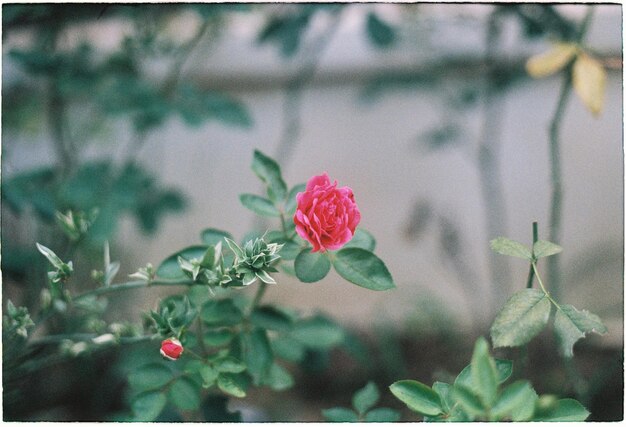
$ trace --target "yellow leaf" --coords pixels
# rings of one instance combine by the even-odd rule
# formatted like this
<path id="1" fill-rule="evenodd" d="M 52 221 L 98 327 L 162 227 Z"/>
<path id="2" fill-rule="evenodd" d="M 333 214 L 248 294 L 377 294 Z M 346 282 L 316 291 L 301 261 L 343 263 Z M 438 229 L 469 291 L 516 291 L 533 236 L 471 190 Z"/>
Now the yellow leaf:
<path id="1" fill-rule="evenodd" d="M 601 112 L 603 106 L 606 81 L 606 72 L 600 62 L 586 54 L 581 53 L 576 60 L 573 67 L 573 85 L 574 89 L 585 105 L 595 117 Z"/>
<path id="2" fill-rule="evenodd" d="M 526 70 L 533 78 L 541 78 L 556 73 L 569 63 L 575 55 L 578 49 L 577 45 L 572 43 L 559 43 L 554 45 L 552 49 L 546 52 L 534 56 L 529 59 L 526 64 Z"/>

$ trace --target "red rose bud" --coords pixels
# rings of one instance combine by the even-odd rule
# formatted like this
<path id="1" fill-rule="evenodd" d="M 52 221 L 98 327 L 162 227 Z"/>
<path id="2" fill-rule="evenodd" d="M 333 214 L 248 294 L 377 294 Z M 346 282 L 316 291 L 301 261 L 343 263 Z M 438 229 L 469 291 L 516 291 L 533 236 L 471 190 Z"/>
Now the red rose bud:
<path id="1" fill-rule="evenodd" d="M 347 243 L 354 236 L 355 230 L 360 221 L 361 217 L 359 210 L 355 202 L 352 190 L 348 187 L 337 187 L 337 181 L 331 184 L 329 176 L 325 173 L 321 175 L 312 177 L 307 183 L 305 191 L 297 194 L 297 209 L 293 219 L 296 231 L 301 237 L 311 243 L 313 247 L 312 252 L 324 252 L 328 250 L 337 250 Z"/>
<path id="2" fill-rule="evenodd" d="M 175 338 L 168 338 L 162 342 L 160 352 L 163 357 L 172 360 L 177 360 L 183 352 L 184 348 L 179 340 Z"/>

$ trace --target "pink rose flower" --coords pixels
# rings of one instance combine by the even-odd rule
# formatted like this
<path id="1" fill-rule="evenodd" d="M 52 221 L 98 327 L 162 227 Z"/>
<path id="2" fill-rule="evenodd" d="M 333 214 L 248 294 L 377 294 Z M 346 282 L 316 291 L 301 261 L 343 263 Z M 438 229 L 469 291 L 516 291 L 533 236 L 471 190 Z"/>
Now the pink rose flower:
<path id="1" fill-rule="evenodd" d="M 306 191 L 296 194 L 297 208 L 294 218 L 297 233 L 313 245 L 313 252 L 339 249 L 349 241 L 353 236 L 361 217 L 359 210 L 355 202 L 352 190 L 348 187 L 337 188 L 337 180 L 332 185 L 328 176 L 325 172 L 323 175 L 314 176 L 307 182 Z"/>
<path id="2" fill-rule="evenodd" d="M 177 360 L 183 352 L 184 348 L 179 340 L 175 338 L 169 338 L 161 342 L 161 347 L 160 352 L 163 357 L 172 360 Z"/>

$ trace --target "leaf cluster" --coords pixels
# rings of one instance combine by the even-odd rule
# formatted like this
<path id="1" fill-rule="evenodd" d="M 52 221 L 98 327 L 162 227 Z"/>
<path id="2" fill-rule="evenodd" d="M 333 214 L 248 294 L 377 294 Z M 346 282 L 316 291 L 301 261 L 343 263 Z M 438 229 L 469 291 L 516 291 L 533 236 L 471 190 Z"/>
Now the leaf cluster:
<path id="1" fill-rule="evenodd" d="M 390 387 L 391 392 L 412 410 L 424 416 L 425 421 L 463 422 L 472 421 L 584 421 L 590 413 L 575 399 L 558 399 L 550 395 L 539 396 L 527 380 L 519 380 L 505 386 L 504 383 L 512 376 L 512 361 L 495 359 L 490 355 L 487 341 L 481 337 L 476 341 L 470 365 L 463 369 L 452 384 L 437 381 L 430 387 L 418 381 L 412 380 L 403 380 L 393 383 Z"/>
<path id="2" fill-rule="evenodd" d="M 362 388 L 356 391 L 352 398 L 352 408 L 338 407 L 323 410 L 322 413 L 326 421 L 335 422 L 397 422 L 400 418 L 400 413 L 394 409 L 383 407 L 374 408 L 380 399 L 380 393 L 376 384 L 370 381 Z"/>

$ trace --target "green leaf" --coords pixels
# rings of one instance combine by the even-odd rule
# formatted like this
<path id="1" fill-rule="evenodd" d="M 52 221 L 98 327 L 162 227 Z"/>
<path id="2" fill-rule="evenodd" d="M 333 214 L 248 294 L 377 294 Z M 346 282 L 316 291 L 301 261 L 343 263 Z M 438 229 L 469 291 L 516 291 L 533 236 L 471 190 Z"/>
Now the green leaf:
<path id="1" fill-rule="evenodd" d="M 242 335 L 242 345 L 243 353 L 242 357 L 247 367 L 248 372 L 252 376 L 254 384 L 258 385 L 262 384 L 272 365 L 274 358 L 272 350 L 265 330 L 257 328 L 251 332 Z"/>
<path id="2" fill-rule="evenodd" d="M 206 345 L 214 347 L 218 347 L 223 346 L 229 343 L 234 337 L 234 333 L 228 329 L 220 329 L 216 330 L 208 331 L 204 333 L 204 341 Z"/>
<path id="3" fill-rule="evenodd" d="M 291 318 L 277 308 L 269 305 L 257 307 L 253 310 L 249 320 L 255 325 L 264 329 L 279 331 L 287 331 L 291 329 L 292 325 Z"/>
<path id="4" fill-rule="evenodd" d="M 294 260 L 297 256 L 302 250 L 301 245 L 293 241 L 290 240 L 282 242 L 276 242 L 284 244 L 280 251 L 280 255 L 283 260 Z"/>
<path id="5" fill-rule="evenodd" d="M 483 414 L 484 410 L 483 406 L 478 396 L 476 396 L 472 390 L 463 386 L 459 384 L 455 384 L 451 392 L 452 399 L 454 399 L 463 409 L 466 413 L 472 417 L 479 416 Z"/>
<path id="6" fill-rule="evenodd" d="M 219 373 L 217 370 L 210 366 L 203 364 L 199 371 L 200 374 L 203 381 L 203 387 L 208 388 L 212 386 L 217 380 Z"/>
<path id="7" fill-rule="evenodd" d="M 184 411 L 195 410 L 199 408 L 200 402 L 200 390 L 196 383 L 187 377 L 180 377 L 170 386 L 167 399 L 179 409 Z"/>
<path id="8" fill-rule="evenodd" d="M 435 416 L 444 413 L 439 395 L 429 387 L 417 381 L 411 380 L 402 380 L 394 383 L 390 386 L 390 390 L 397 398 L 408 406 L 412 410 L 421 414 L 431 416 Z"/>
<path id="9" fill-rule="evenodd" d="M 316 282 L 324 278 L 330 270 L 331 264 L 329 258 L 325 253 L 317 252 L 311 252 L 311 248 L 306 248 L 299 253 L 294 262 L 294 267 L 297 278 L 305 283 L 311 283 Z"/>
<path id="10" fill-rule="evenodd" d="M 243 206 L 249 209 L 255 213 L 261 216 L 272 217 L 280 217 L 280 212 L 274 205 L 271 201 L 263 197 L 252 194 L 241 194 L 239 197 L 241 202 Z"/>
<path id="11" fill-rule="evenodd" d="M 156 271 L 157 276 L 166 279 L 170 279 L 174 280 L 179 279 L 186 279 L 187 277 L 181 268 L 178 262 L 178 257 L 188 260 L 195 258 L 201 259 L 209 247 L 202 245 L 195 245 L 186 248 L 171 255 L 164 260 L 159 266 Z"/>
<path id="12" fill-rule="evenodd" d="M 155 391 L 153 392 L 147 392 L 137 395 L 132 402 L 131 405 L 132 410 L 135 416 L 135 421 L 154 421 L 162 411 L 165 406 L 167 399 L 164 393 Z"/>
<path id="13" fill-rule="evenodd" d="M 265 385 L 269 386 L 272 390 L 277 391 L 284 391 L 294 386 L 295 382 L 291 374 L 283 367 L 277 363 L 273 363 L 263 383 Z"/>
<path id="14" fill-rule="evenodd" d="M 499 359 L 495 359 L 495 362 L 497 374 L 497 380 L 498 384 L 501 384 L 508 380 L 512 374 L 512 368 L 513 362 L 509 360 Z M 460 384 L 472 390 L 476 390 L 472 378 L 471 369 L 471 365 L 472 364 L 468 365 L 460 372 L 455 381 L 455 384 Z"/>
<path id="15" fill-rule="evenodd" d="M 372 234 L 371 234 L 365 230 L 358 228 L 350 241 L 343 246 L 343 249 L 350 248 L 361 248 L 371 252 L 373 252 L 375 248 L 376 244 L 375 239 Z"/>
<path id="16" fill-rule="evenodd" d="M 496 403 L 492 409 L 491 414 L 499 420 L 503 420 L 504 416 L 513 421 L 528 421 L 533 415 L 538 398 L 537 394 L 528 381 L 524 380 L 520 380 L 513 383 L 506 387 L 502 392 Z"/>
<path id="17" fill-rule="evenodd" d="M 202 308 L 200 315 L 202 320 L 207 324 L 213 326 L 231 326 L 240 323 L 243 318 L 243 315 L 240 309 L 229 299 L 222 300 L 215 300 L 205 303 Z"/>
<path id="18" fill-rule="evenodd" d="M 568 422 L 566 421 L 578 422 L 585 421 L 590 414 L 590 412 L 581 404 L 577 400 L 566 398 L 568 399 L 560 399 L 548 408 L 538 409 L 533 417 L 532 421 L 545 421 L 556 422 L 561 421 Z"/>
<path id="19" fill-rule="evenodd" d="M 292 188 L 289 192 L 285 206 L 285 214 L 288 216 L 292 216 L 295 214 L 297 203 L 296 197 L 298 193 L 306 191 L 306 184 L 298 184 Z"/>
<path id="20" fill-rule="evenodd" d="M 214 246 L 218 243 L 223 241 L 225 237 L 231 239 L 233 239 L 232 235 L 228 232 L 212 228 L 207 228 L 201 232 L 201 239 L 203 243 L 209 246 Z"/>
<path id="21" fill-rule="evenodd" d="M 491 249 L 497 253 L 504 255 L 527 259 L 528 261 L 532 261 L 532 252 L 527 247 L 520 243 L 516 241 L 503 237 L 499 237 L 490 241 Z"/>
<path id="22" fill-rule="evenodd" d="M 167 384 L 172 378 L 172 372 L 166 365 L 159 363 L 149 363 L 138 368 L 132 372 L 130 374 L 128 378 L 129 385 L 134 389 L 140 391 L 152 390 L 161 388 Z"/>
<path id="23" fill-rule="evenodd" d="M 246 396 L 246 392 L 248 385 L 244 375 L 240 374 L 224 373 L 219 375 L 217 382 L 219 389 L 226 393 L 235 397 L 242 398 Z"/>
<path id="24" fill-rule="evenodd" d="M 560 349 L 563 355 L 569 358 L 573 357 L 573 349 L 574 345 L 579 339 L 584 338 L 587 333 L 594 332 L 601 334 L 605 334 L 607 330 L 599 317 L 585 310 L 580 311 L 570 305 L 560 305 L 556 312 L 554 323 L 555 332 L 559 339 L 561 345 Z"/>
<path id="25" fill-rule="evenodd" d="M 359 390 L 355 393 L 352 399 L 352 404 L 354 408 L 360 415 L 364 414 L 376 404 L 380 398 L 380 394 L 377 386 L 371 381 L 366 384 L 366 386 Z"/>
<path id="26" fill-rule="evenodd" d="M 333 422 L 358 422 L 359 418 L 357 414 L 352 410 L 347 408 L 339 407 L 334 407 L 336 408 L 324 409 L 322 410 L 322 414 L 326 421 Z"/>
<path id="27" fill-rule="evenodd" d="M 395 40 L 395 31 L 391 26 L 383 21 L 374 13 L 370 12 L 367 17 L 366 29 L 368 37 L 375 46 L 383 48 L 391 45 Z"/>
<path id="28" fill-rule="evenodd" d="M 285 182 L 283 181 L 279 165 L 274 160 L 255 149 L 252 165 L 252 169 L 257 176 L 262 180 L 267 187 L 269 197 L 273 202 L 277 202 L 285 200 L 287 193 L 287 188 Z"/>
<path id="29" fill-rule="evenodd" d="M 372 253 L 364 249 L 358 248 L 346 248 L 338 251 L 333 258 L 333 265 L 338 274 L 350 282 L 362 287 L 372 290 L 381 291 L 396 288 L 391 275 L 382 260 Z"/>
<path id="30" fill-rule="evenodd" d="M 488 342 L 481 336 L 476 342 L 471 362 L 471 371 L 472 381 L 475 387 L 474 389 L 477 393 L 485 407 L 489 408 L 495 403 L 498 385 L 497 380 L 497 373 L 495 363 L 489 352 Z"/>
<path id="31" fill-rule="evenodd" d="M 231 356 L 226 357 L 222 358 L 215 361 L 214 366 L 217 371 L 221 373 L 239 373 L 245 371 L 247 367 L 246 364 Z"/>
<path id="32" fill-rule="evenodd" d="M 562 252 L 562 247 L 551 242 L 542 240 L 539 240 L 533 244 L 533 254 L 536 259 L 553 255 Z"/>
<path id="33" fill-rule="evenodd" d="M 320 316 L 304 320 L 295 324 L 290 336 L 307 347 L 323 350 L 331 348 L 341 343 L 345 336 L 344 330 L 340 327 L 326 318 Z"/>
<path id="34" fill-rule="evenodd" d="M 305 357 L 306 351 L 305 345 L 293 338 L 288 336 L 280 336 L 271 341 L 273 352 L 277 357 L 293 362 L 300 362 Z"/>
<path id="35" fill-rule="evenodd" d="M 545 327 L 549 318 L 551 307 L 551 303 L 542 291 L 534 289 L 526 289 L 516 293 L 506 302 L 504 306 L 498 314 L 491 328 L 491 335 L 494 348 L 520 346 L 527 343 Z"/>
<path id="36" fill-rule="evenodd" d="M 376 408 L 366 413 L 365 418 L 365 422 L 396 422 L 400 420 L 401 414 L 396 410 L 389 408 L 380 407 L 382 408 Z"/>
<path id="37" fill-rule="evenodd" d="M 64 264 L 62 260 L 50 249 L 38 243 L 36 243 L 37 248 L 48 260 L 53 266 L 54 268 L 58 270 L 63 268 Z"/>

